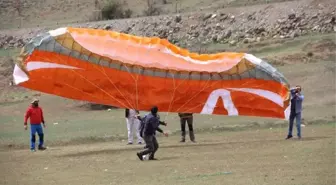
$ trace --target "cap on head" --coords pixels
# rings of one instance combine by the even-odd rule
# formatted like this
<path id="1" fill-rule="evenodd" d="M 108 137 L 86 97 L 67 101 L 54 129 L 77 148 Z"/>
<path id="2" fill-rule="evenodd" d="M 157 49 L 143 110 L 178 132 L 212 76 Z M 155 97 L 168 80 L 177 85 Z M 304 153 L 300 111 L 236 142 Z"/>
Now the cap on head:
<path id="1" fill-rule="evenodd" d="M 37 99 L 33 99 L 33 102 L 32 100 L 31 104 L 38 103 L 40 101 Z"/>

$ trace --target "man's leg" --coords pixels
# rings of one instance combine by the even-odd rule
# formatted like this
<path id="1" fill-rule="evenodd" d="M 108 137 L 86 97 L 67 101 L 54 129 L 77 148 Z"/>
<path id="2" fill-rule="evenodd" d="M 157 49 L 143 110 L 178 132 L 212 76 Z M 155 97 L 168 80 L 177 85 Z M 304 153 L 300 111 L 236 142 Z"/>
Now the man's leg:
<path id="1" fill-rule="evenodd" d="M 146 155 L 153 152 L 154 151 L 153 136 L 144 136 L 144 139 L 147 147 L 146 149 L 142 151 L 137 153 L 138 158 L 141 160 L 143 160 L 142 156 L 145 155 Z"/>
<path id="2" fill-rule="evenodd" d="M 181 141 L 179 142 L 185 142 L 185 137 L 186 133 L 185 130 L 186 119 L 184 118 L 180 118 L 181 132 Z"/>
<path id="3" fill-rule="evenodd" d="M 288 139 L 292 138 L 293 123 L 294 121 L 295 115 L 296 114 L 292 112 L 290 113 L 289 122 L 289 126 L 288 135 L 286 139 Z"/>
<path id="4" fill-rule="evenodd" d="M 142 139 L 140 135 L 140 121 L 138 119 L 134 119 L 134 124 L 136 128 L 136 135 L 138 140 L 138 144 L 142 144 Z"/>
<path id="5" fill-rule="evenodd" d="M 189 136 L 191 141 L 194 142 L 195 142 L 195 138 L 193 128 L 193 117 L 188 117 L 190 118 L 186 118 L 188 119 L 186 120 L 188 125 L 189 131 Z"/>
<path id="6" fill-rule="evenodd" d="M 150 154 L 149 159 L 150 160 L 156 160 L 154 157 L 155 154 L 159 147 L 159 145 L 155 136 L 153 138 L 153 143 L 152 141 L 154 148 L 154 149 L 152 153 Z"/>
<path id="7" fill-rule="evenodd" d="M 133 134 L 132 130 L 133 126 L 132 128 L 133 123 L 131 119 L 130 118 L 126 118 L 127 125 L 128 135 L 128 144 L 132 144 L 133 142 Z"/>
<path id="8" fill-rule="evenodd" d="M 30 125 L 31 131 L 30 135 L 31 137 L 31 144 L 30 148 L 32 151 L 36 151 L 35 150 L 36 135 L 35 137 L 36 130 L 36 126 L 32 124 Z"/>
<path id="9" fill-rule="evenodd" d="M 296 120 L 297 134 L 298 138 L 301 139 L 301 113 L 302 112 L 296 114 Z"/>
<path id="10" fill-rule="evenodd" d="M 37 125 L 36 126 L 36 130 L 39 136 L 39 142 L 38 149 L 40 150 L 44 150 L 47 149 L 43 146 L 44 142 L 44 136 L 43 129 L 41 125 L 41 124 Z"/>

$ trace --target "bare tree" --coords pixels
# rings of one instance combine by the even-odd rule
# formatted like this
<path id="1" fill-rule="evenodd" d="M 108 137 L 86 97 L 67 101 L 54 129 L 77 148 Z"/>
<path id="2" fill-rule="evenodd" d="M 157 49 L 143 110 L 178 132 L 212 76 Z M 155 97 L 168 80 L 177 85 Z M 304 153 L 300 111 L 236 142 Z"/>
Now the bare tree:
<path id="1" fill-rule="evenodd" d="M 20 0 L 15 0 L 14 5 L 15 10 L 17 11 L 19 16 L 22 16 L 22 4 Z"/>
<path id="2" fill-rule="evenodd" d="M 179 11 L 178 5 L 179 6 L 181 7 L 181 1 L 179 0 L 175 0 L 175 13 L 178 13 Z"/>
<path id="3" fill-rule="evenodd" d="M 157 7 L 157 5 L 156 0 L 147 0 L 147 6 L 145 10 L 144 9 L 144 14 L 147 16 L 159 15 L 160 13 L 160 8 Z"/>

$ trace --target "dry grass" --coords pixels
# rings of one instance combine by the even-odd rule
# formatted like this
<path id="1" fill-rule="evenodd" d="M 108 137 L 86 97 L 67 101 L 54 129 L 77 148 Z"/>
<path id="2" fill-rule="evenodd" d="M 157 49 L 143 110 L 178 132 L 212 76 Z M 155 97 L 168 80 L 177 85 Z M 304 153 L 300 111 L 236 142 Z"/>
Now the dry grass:
<path id="1" fill-rule="evenodd" d="M 335 184 L 335 124 L 303 127 L 304 140 L 299 141 L 295 139 L 288 141 L 284 140 L 286 129 L 258 130 L 253 130 L 238 132 L 231 132 L 200 134 L 195 134 L 199 144 L 178 144 L 179 137 L 159 138 L 160 148 L 157 154 L 159 161 L 139 161 L 135 155 L 136 151 L 140 150 L 142 146 L 126 146 L 125 143 L 115 142 L 87 145 L 70 146 L 66 147 L 60 146 L 52 146 L 45 152 L 30 153 L 29 150 L 12 150 L 0 152 L 0 162 L 2 169 L 0 184 L 23 184 L 27 185 L 48 184 L 70 184 L 74 185 L 87 184 L 125 184 L 168 184 L 181 184 L 185 185 L 204 184 L 233 184 L 237 185 L 256 184 L 270 184 L 274 185 L 293 184 L 318 185 L 330 185 Z"/>

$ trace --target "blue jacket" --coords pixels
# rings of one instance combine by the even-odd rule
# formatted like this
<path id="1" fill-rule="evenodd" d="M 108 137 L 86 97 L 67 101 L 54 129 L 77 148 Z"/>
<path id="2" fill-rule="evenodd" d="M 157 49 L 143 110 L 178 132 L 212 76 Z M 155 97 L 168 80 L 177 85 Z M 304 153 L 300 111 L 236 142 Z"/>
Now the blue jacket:
<path id="1" fill-rule="evenodd" d="M 155 135 L 155 132 L 158 131 L 162 133 L 163 133 L 162 129 L 159 128 L 159 125 L 165 125 L 165 123 L 161 121 L 160 122 L 160 118 L 157 114 L 156 116 L 150 113 L 149 113 L 142 119 L 143 129 L 140 129 L 141 134 L 145 136 Z"/>
<path id="2" fill-rule="evenodd" d="M 297 95 L 295 106 L 295 113 L 299 113 L 302 112 L 302 103 L 304 99 L 304 95 L 300 93 L 298 96 Z M 292 99 L 296 96 L 295 93 L 295 89 L 290 89 L 290 91 L 291 99 Z"/>

